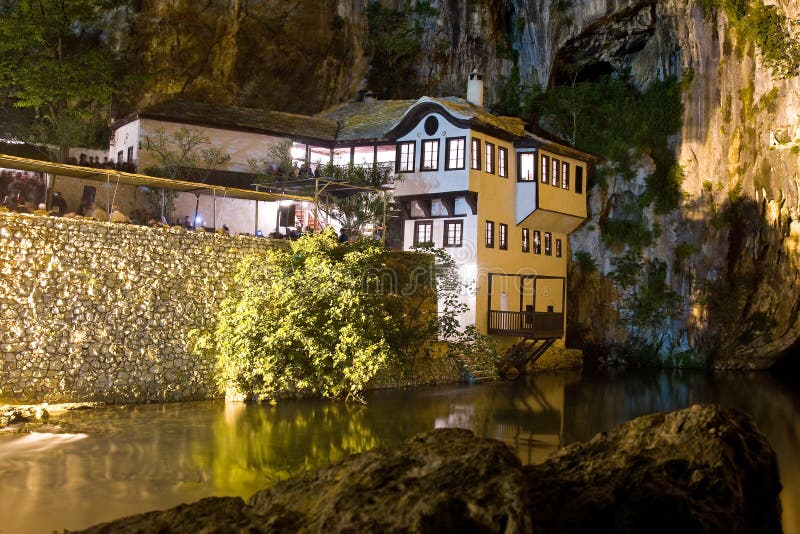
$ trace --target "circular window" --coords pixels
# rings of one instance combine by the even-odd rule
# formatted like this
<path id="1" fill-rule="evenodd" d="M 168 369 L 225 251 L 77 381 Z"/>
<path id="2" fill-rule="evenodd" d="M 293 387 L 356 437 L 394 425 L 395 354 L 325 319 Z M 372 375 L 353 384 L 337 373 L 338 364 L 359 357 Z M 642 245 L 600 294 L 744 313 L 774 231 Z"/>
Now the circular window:
<path id="1" fill-rule="evenodd" d="M 438 129 L 439 124 L 437 118 L 433 116 L 429 116 L 426 120 L 424 125 L 424 129 L 427 135 L 431 136 L 435 134 Z"/>

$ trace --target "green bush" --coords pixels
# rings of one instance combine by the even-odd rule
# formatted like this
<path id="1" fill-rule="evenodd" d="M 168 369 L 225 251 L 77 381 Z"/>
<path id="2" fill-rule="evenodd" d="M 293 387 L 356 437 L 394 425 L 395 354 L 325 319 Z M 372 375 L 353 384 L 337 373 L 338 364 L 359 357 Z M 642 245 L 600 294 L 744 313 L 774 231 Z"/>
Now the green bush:
<path id="1" fill-rule="evenodd" d="M 281 397 L 314 394 L 326 397 L 357 398 L 367 383 L 390 356 L 391 351 L 384 334 L 391 320 L 376 289 L 386 253 L 384 249 L 370 241 L 361 241 L 345 247 L 338 244 L 334 232 L 308 236 L 291 243 L 291 250 L 271 250 L 265 258 L 250 257 L 240 265 L 233 281 L 238 293 L 222 302 L 215 331 L 201 339 L 201 348 L 213 348 L 217 356 L 218 382 L 222 389 L 250 397 L 273 400 Z"/>
<path id="2" fill-rule="evenodd" d="M 451 357 L 474 361 L 480 352 L 485 363 L 495 357 L 486 338 L 472 329 L 461 330 L 457 317 L 466 310 L 459 298 L 461 283 L 452 258 L 441 249 L 426 249 L 414 254 L 390 252 L 377 242 L 365 239 L 340 245 L 333 231 L 301 238 L 269 251 L 265 257 L 250 257 L 239 265 L 233 281 L 234 293 L 222 302 L 212 332 L 194 332 L 196 352 L 216 354 L 219 387 L 233 396 L 272 400 L 287 397 L 311 395 L 358 400 L 367 384 L 383 366 L 412 377 L 415 364 L 434 340 L 445 339 L 449 342 Z"/>

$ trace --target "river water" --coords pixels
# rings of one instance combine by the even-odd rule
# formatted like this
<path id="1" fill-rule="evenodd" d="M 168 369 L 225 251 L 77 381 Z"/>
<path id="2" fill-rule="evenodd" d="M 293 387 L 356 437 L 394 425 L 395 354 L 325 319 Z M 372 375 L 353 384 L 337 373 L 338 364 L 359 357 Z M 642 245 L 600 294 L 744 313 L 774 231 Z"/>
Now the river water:
<path id="1" fill-rule="evenodd" d="M 57 424 L 26 435 L 0 434 L 0 533 L 41 533 L 64 528 L 75 529 L 147 510 L 162 509 L 210 495 L 239 495 L 245 497 L 268 485 L 306 469 L 323 466 L 346 455 L 401 440 L 434 427 L 463 427 L 507 442 L 525 463 L 538 462 L 559 446 L 590 438 L 596 433 L 643 414 L 678 409 L 694 403 L 711 402 L 737 407 L 751 414 L 777 451 L 784 490 L 782 494 L 784 529 L 787 534 L 800 534 L 800 392 L 767 375 L 728 374 L 711 376 L 695 372 L 624 371 L 608 375 L 583 377 L 579 374 L 548 374 L 510 382 L 475 385 L 457 385 L 372 392 L 365 407 L 315 400 L 285 402 L 276 406 L 233 404 L 214 402 L 108 407 L 59 415 Z"/>

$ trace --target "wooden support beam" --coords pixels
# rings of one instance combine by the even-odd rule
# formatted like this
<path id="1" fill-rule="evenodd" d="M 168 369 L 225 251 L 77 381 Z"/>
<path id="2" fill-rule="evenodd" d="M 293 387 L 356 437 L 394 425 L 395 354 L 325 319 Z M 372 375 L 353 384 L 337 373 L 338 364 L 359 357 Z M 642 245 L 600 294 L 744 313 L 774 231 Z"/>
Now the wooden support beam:
<path id="1" fill-rule="evenodd" d="M 411 201 L 401 201 L 399 204 L 400 209 L 402 213 L 404 219 L 411 219 Z"/>
<path id="2" fill-rule="evenodd" d="M 455 214 L 455 197 L 442 197 L 440 200 L 446 211 L 448 217 L 453 217 Z"/>
<path id="3" fill-rule="evenodd" d="M 477 215 L 477 209 L 478 193 L 469 191 L 465 195 L 465 199 L 471 210 L 473 215 Z"/>
<path id="4" fill-rule="evenodd" d="M 426 199 L 421 199 L 417 200 L 417 202 L 424 215 L 424 217 L 429 218 L 431 217 L 432 207 L 431 209 L 432 202 L 430 198 Z"/>

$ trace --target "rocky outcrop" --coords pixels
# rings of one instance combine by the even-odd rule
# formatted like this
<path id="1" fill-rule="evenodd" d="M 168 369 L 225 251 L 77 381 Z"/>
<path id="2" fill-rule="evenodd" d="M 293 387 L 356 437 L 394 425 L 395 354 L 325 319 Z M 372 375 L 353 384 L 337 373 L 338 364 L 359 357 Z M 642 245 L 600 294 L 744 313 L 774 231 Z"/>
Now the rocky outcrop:
<path id="1" fill-rule="evenodd" d="M 92 527 L 85 533 L 166 532 L 462 532 L 637 532 L 681 529 L 688 532 L 781 532 L 777 457 L 749 417 L 738 411 L 711 406 L 695 406 L 675 413 L 646 416 L 599 435 L 587 443 L 573 445 L 554 454 L 542 465 L 522 467 L 513 452 L 499 441 L 477 438 L 467 430 L 443 429 L 419 435 L 398 447 L 357 454 L 322 470 L 290 479 L 254 495 L 248 504 L 237 498 L 210 498 L 161 512 L 152 512 Z"/>
<path id="2" fill-rule="evenodd" d="M 574 444 L 554 453 L 542 464 L 524 468 L 532 497 L 533 524 L 547 532 L 638 532 L 659 531 L 712 532 L 781 532 L 781 507 L 778 498 L 781 489 L 775 454 L 748 416 L 734 410 L 710 406 L 697 405 L 677 412 L 655 414 L 634 419 L 607 433 L 600 433 L 588 442 Z"/>

